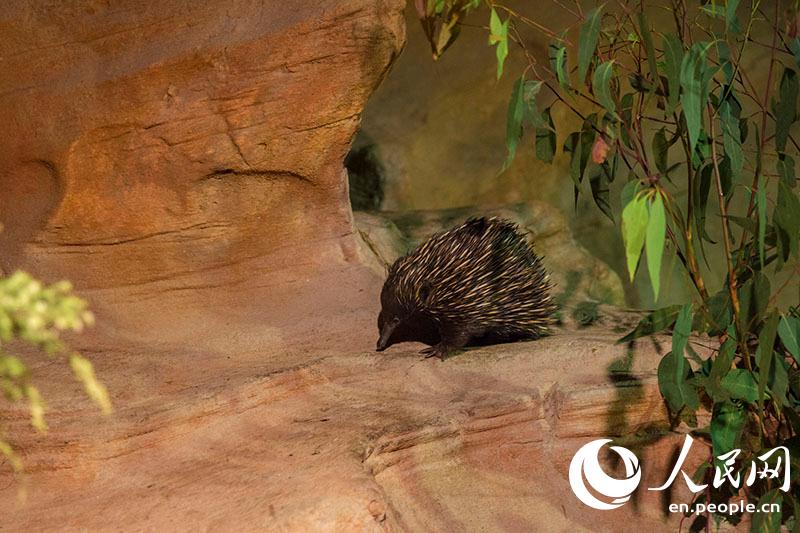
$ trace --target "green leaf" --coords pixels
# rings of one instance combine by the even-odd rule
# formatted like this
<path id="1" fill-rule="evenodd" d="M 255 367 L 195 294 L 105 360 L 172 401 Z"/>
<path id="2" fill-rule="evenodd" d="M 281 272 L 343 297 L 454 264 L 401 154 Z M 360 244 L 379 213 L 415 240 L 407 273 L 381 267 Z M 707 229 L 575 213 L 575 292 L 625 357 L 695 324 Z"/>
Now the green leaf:
<path id="1" fill-rule="evenodd" d="M 787 396 L 789 381 L 787 366 L 783 357 L 780 357 L 776 352 L 772 352 L 773 363 L 771 366 L 771 370 L 768 383 L 771 396 L 776 403 L 776 407 L 780 410 L 780 406 L 790 406 Z"/>
<path id="2" fill-rule="evenodd" d="M 649 216 L 647 204 L 647 200 L 641 196 L 633 198 L 624 208 L 622 214 L 622 232 L 625 245 L 627 266 L 631 281 L 633 280 L 638 262 L 641 255 L 645 240 Z"/>
<path id="3" fill-rule="evenodd" d="M 744 163 L 744 156 L 742 148 L 741 133 L 739 125 L 739 116 L 734 111 L 729 100 L 724 100 L 719 108 L 719 112 L 723 135 L 723 143 L 726 155 L 730 158 L 732 175 L 734 183 L 739 181 Z"/>
<path id="4" fill-rule="evenodd" d="M 731 61 L 730 50 L 727 42 L 716 40 L 717 49 L 720 65 L 725 77 L 725 83 L 730 86 L 733 82 L 734 68 Z M 729 96 L 733 93 L 733 87 L 726 87 L 725 92 L 730 91 Z"/>
<path id="5" fill-rule="evenodd" d="M 697 228 L 697 235 L 706 241 L 712 241 L 705 230 L 707 204 L 709 195 L 713 168 L 711 164 L 707 164 L 699 172 L 695 174 L 695 179 L 692 184 L 695 188 L 693 197 L 694 205 L 694 212 L 695 224 Z"/>
<path id="6" fill-rule="evenodd" d="M 38 390 L 34 385 L 26 384 L 23 388 L 24 396 L 29 400 L 29 410 L 31 417 L 31 425 L 39 431 L 43 432 L 47 430 L 47 426 L 44 420 L 45 405 Z"/>
<path id="7" fill-rule="evenodd" d="M 690 381 L 691 370 L 685 357 L 679 353 L 670 352 L 660 360 L 657 372 L 660 391 L 672 412 L 679 412 L 685 405 L 695 410 L 699 405 L 699 399 L 695 385 Z"/>
<path id="8" fill-rule="evenodd" d="M 800 364 L 800 318 L 783 316 L 778 326 L 778 334 L 783 344 L 796 361 Z"/>
<path id="9" fill-rule="evenodd" d="M 779 100 L 776 105 L 775 110 L 775 138 L 776 148 L 779 153 L 784 153 L 786 146 L 786 142 L 788 138 L 791 125 L 796 121 L 797 115 L 798 82 L 797 75 L 794 70 L 785 67 L 780 85 Z"/>
<path id="10" fill-rule="evenodd" d="M 74 352 L 70 357 L 70 365 L 76 378 L 83 384 L 86 392 L 91 399 L 100 407 L 104 414 L 109 414 L 113 411 L 106 387 L 97 380 L 91 362 Z"/>
<path id="11" fill-rule="evenodd" d="M 625 206 L 629 204 L 633 199 L 636 194 L 640 190 L 640 185 L 639 181 L 635 179 L 630 179 L 624 186 L 620 194 L 620 205 Z M 632 173 L 630 177 L 635 177 Z"/>
<path id="12" fill-rule="evenodd" d="M 508 53 L 508 30 L 509 22 L 508 18 L 504 23 L 500 20 L 499 16 L 493 7 L 490 14 L 490 28 L 489 45 L 496 45 L 497 71 L 497 80 L 502 76 L 504 63 Z"/>
<path id="13" fill-rule="evenodd" d="M 503 38 L 504 30 L 503 24 L 496 10 L 492 7 L 490 14 L 490 44 L 494 44 Z"/>
<path id="14" fill-rule="evenodd" d="M 657 192 L 650 206 L 646 235 L 646 247 L 648 268 L 654 295 L 654 300 L 657 301 L 659 295 L 661 266 L 665 243 L 666 229 L 666 222 L 665 211 L 661 194 Z"/>
<path id="15" fill-rule="evenodd" d="M 743 400 L 754 403 L 758 400 L 758 388 L 751 372 L 747 370 L 735 368 L 731 370 L 721 381 L 722 386 L 727 390 L 732 398 Z"/>
<path id="16" fill-rule="evenodd" d="M 758 370 L 758 397 L 761 403 L 763 400 L 769 378 L 772 372 L 773 354 L 773 349 L 775 341 L 778 324 L 779 316 L 774 310 L 764 323 L 759 336 L 759 343 L 757 348 L 756 359 Z"/>
<path id="17" fill-rule="evenodd" d="M 556 134 L 554 122 L 553 122 L 550 108 L 546 108 L 542 113 L 542 117 L 545 127 L 537 127 L 536 132 L 536 155 L 539 160 L 548 163 L 552 163 L 555 154 L 556 146 Z"/>
<path id="18" fill-rule="evenodd" d="M 555 54 L 552 59 L 556 76 L 560 86 L 565 90 L 568 90 L 570 85 L 567 63 L 567 51 L 565 46 L 561 45 L 555 49 Z"/>
<path id="19" fill-rule="evenodd" d="M 595 71 L 593 78 L 593 89 L 599 101 L 612 116 L 617 117 L 615 104 L 611 92 L 610 81 L 613 75 L 613 60 L 601 64 Z"/>
<path id="20" fill-rule="evenodd" d="M 716 402 L 724 401 L 730 399 L 730 395 L 722 386 L 721 382 L 731 369 L 736 353 L 736 341 L 729 337 L 722 345 L 713 360 L 707 383 L 706 389 L 712 399 Z"/>
<path id="21" fill-rule="evenodd" d="M 585 127 L 584 129 L 571 133 L 565 141 L 563 149 L 565 153 L 570 153 L 570 176 L 575 187 L 579 188 L 582 181 L 592 148 L 592 144 L 594 139 L 594 132 L 590 129 Z"/>
<path id="22" fill-rule="evenodd" d="M 726 27 L 729 32 L 736 33 L 741 33 L 741 28 L 739 27 L 738 20 L 736 13 L 740 0 L 727 0 L 725 15 Z"/>
<path id="23" fill-rule="evenodd" d="M 662 175 L 666 174 L 668 162 L 668 154 L 669 146 L 666 137 L 665 127 L 662 127 L 654 134 L 652 142 L 652 150 L 656 166 L 659 171 Z"/>
<path id="24" fill-rule="evenodd" d="M 756 204 L 758 216 L 758 246 L 760 262 L 762 268 L 764 267 L 765 251 L 765 241 L 766 231 L 767 211 L 766 186 L 763 174 L 758 176 L 758 188 L 756 192 Z"/>
<path id="25" fill-rule="evenodd" d="M 678 314 L 672 336 L 672 351 L 677 354 L 682 356 L 688 341 L 692 326 L 692 305 L 688 303 L 683 305 Z"/>
<path id="26" fill-rule="evenodd" d="M 544 122 L 541 114 L 538 110 L 536 99 L 539 92 L 543 84 L 541 80 L 525 80 L 523 87 L 523 94 L 524 108 L 523 121 L 527 121 L 537 128 L 547 126 Z"/>
<path id="27" fill-rule="evenodd" d="M 771 291 L 769 279 L 760 271 L 755 271 L 752 278 L 744 283 L 737 291 L 739 296 L 740 304 L 740 325 L 742 331 L 748 331 L 750 327 L 751 322 L 758 320 L 763 316 L 768 304 Z"/>
<path id="28" fill-rule="evenodd" d="M 701 6 L 701 10 L 709 15 L 713 17 L 725 17 L 725 7 L 712 2 Z"/>
<path id="29" fill-rule="evenodd" d="M 669 328 L 675 321 L 682 307 L 679 305 L 673 305 L 655 310 L 640 320 L 636 328 L 625 336 L 618 340 L 617 343 L 627 343 L 642 337 L 655 334 Z"/>
<path id="30" fill-rule="evenodd" d="M 436 50 L 434 54 L 434 60 L 441 56 L 446 49 L 453 43 L 460 33 L 461 26 L 459 24 L 461 17 L 461 13 L 456 13 L 446 22 L 441 25 L 436 45 Z"/>
<path id="31" fill-rule="evenodd" d="M 607 161 L 598 166 L 594 167 L 595 170 L 590 174 L 589 179 L 592 196 L 597 206 L 601 211 L 605 215 L 614 223 L 614 219 L 610 203 L 610 196 L 609 183 L 613 176 L 611 169 L 612 165 Z"/>
<path id="32" fill-rule="evenodd" d="M 721 335 L 731 323 L 732 317 L 732 311 L 730 303 L 730 297 L 727 288 L 723 288 L 708 299 L 706 303 L 710 314 L 710 322 L 707 332 L 709 335 L 716 336 Z"/>
<path id="33" fill-rule="evenodd" d="M 728 0 L 726 5 L 718 4 L 714 2 L 709 3 L 702 6 L 701 10 L 713 17 L 721 18 L 725 19 L 727 30 L 735 34 L 741 33 L 741 29 L 736 14 L 736 10 L 740 0 Z"/>
<path id="34" fill-rule="evenodd" d="M 709 45 L 708 43 L 697 43 L 692 47 L 687 55 L 683 57 L 680 74 L 681 98 L 690 144 L 690 151 L 694 153 L 703 125 L 703 110 L 707 93 L 705 82 L 707 75 L 706 55 Z"/>
<path id="35" fill-rule="evenodd" d="M 668 99 L 666 113 L 671 114 L 679 104 L 681 80 L 681 68 L 684 52 L 681 40 L 674 34 L 669 33 L 664 35 L 663 41 L 665 70 L 666 70 L 668 85 Z"/>
<path id="36" fill-rule="evenodd" d="M 587 19 L 582 26 L 580 30 L 578 48 L 578 82 L 582 85 L 585 81 L 588 68 L 595 54 L 599 37 L 602 5 L 589 11 L 586 15 Z"/>
<path id="37" fill-rule="evenodd" d="M 710 427 L 711 431 L 712 444 L 714 456 L 722 455 L 730 451 L 735 448 L 740 438 L 742 430 L 746 422 L 746 413 L 744 409 L 730 402 L 722 402 L 714 405 Z"/>
<path id="38" fill-rule="evenodd" d="M 797 256 L 799 250 L 798 240 L 800 237 L 800 200 L 797 196 L 785 182 L 781 180 L 778 185 L 778 191 L 777 200 L 773 215 L 773 222 L 778 230 L 779 238 L 778 244 L 780 248 L 784 248 L 783 253 L 784 258 L 788 258 L 790 254 Z"/>
<path id="39" fill-rule="evenodd" d="M 520 77 L 514 84 L 511 97 L 508 104 L 506 137 L 507 157 L 502 169 L 504 171 L 510 166 L 514 159 L 518 145 L 523 133 L 522 122 L 525 109 L 523 95 L 523 89 L 525 82 L 524 77 Z"/>
<path id="40" fill-rule="evenodd" d="M 781 180 L 788 188 L 793 188 L 796 182 L 795 167 L 794 159 L 790 156 L 785 154 L 781 154 L 776 164 L 777 170 Z"/>
<path id="41" fill-rule="evenodd" d="M 12 447 L 4 441 L 0 440 L 0 455 L 5 456 L 12 468 L 16 472 L 22 472 L 22 462 L 19 458 L 14 452 Z"/>
<path id="42" fill-rule="evenodd" d="M 772 489 L 761 496 L 758 500 L 757 506 L 759 512 L 752 513 L 751 533 L 779 533 L 781 529 L 782 514 L 781 511 L 772 511 L 771 504 L 777 504 L 777 509 L 781 509 L 783 501 L 783 496 L 779 489 Z M 770 512 L 762 511 L 761 508 L 770 509 Z M 788 469 L 788 465 L 783 467 Z"/>
<path id="43" fill-rule="evenodd" d="M 582 180 L 584 166 L 580 165 L 583 158 L 582 153 L 581 132 L 577 131 L 570 134 L 565 141 L 563 148 L 564 153 L 570 153 L 570 176 L 576 189 L 579 188 Z"/>
<path id="44" fill-rule="evenodd" d="M 796 64 L 800 67 L 800 37 L 796 37 L 790 42 L 789 46 L 794 56 Z"/>
<path id="45" fill-rule="evenodd" d="M 730 215 L 729 219 L 744 230 L 755 236 L 758 230 L 758 226 L 757 222 L 749 218 L 741 217 Z"/>
<path id="46" fill-rule="evenodd" d="M 654 47 L 652 39 L 651 30 L 644 11 L 640 11 L 638 14 L 638 19 L 640 31 L 642 36 L 645 48 L 650 76 L 650 77 L 653 82 L 651 85 L 651 90 L 655 91 L 658 87 L 660 80 L 657 63 L 656 53 Z"/>

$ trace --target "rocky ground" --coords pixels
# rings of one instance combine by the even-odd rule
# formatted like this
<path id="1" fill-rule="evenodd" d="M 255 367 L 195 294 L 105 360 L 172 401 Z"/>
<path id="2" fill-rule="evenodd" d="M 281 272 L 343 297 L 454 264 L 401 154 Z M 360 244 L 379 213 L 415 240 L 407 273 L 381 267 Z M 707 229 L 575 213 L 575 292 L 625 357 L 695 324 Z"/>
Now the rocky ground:
<path id="1" fill-rule="evenodd" d="M 110 419 L 99 416 L 56 364 L 35 369 L 38 379 L 55 384 L 45 389 L 51 404 L 50 432 L 42 437 L 25 430 L 25 410 L 15 411 L 9 423 L 26 465 L 26 475 L 18 479 L 4 471 L 1 476 L 3 528 L 9 530 L 275 530 L 296 531 L 405 530 L 610 531 L 669 530 L 661 497 L 640 490 L 634 502 L 616 511 L 593 511 L 579 504 L 569 490 L 566 469 L 575 450 L 590 439 L 615 436 L 640 455 L 648 487 L 660 484 L 678 440 L 666 430 L 665 411 L 654 380 L 658 344 L 648 340 L 631 347 L 615 344 L 619 317 L 606 317 L 589 329 L 557 329 L 552 336 L 538 341 L 471 349 L 443 361 L 421 358 L 417 344 L 398 345 L 382 353 L 374 352 L 377 278 L 366 274 L 362 293 L 344 294 L 351 286 L 340 284 L 340 296 L 354 303 L 349 312 L 332 318 L 321 301 L 316 329 L 309 320 L 281 330 L 294 338 L 290 347 L 251 337 L 252 350 L 175 349 L 103 348 L 92 342 L 86 344 L 114 398 L 116 412 Z M 24 501 L 16 498 L 20 486 L 28 493 Z"/>

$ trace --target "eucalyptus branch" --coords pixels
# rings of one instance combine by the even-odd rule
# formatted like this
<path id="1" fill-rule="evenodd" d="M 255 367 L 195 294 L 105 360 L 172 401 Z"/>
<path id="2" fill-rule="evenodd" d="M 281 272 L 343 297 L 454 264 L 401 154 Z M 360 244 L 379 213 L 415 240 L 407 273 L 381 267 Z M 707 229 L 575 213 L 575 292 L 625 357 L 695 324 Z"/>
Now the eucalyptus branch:
<path id="1" fill-rule="evenodd" d="M 718 200 L 727 270 L 728 275 L 727 284 L 734 317 L 734 324 L 737 329 L 739 345 L 744 352 L 745 366 L 752 371 L 749 350 L 746 337 L 741 329 L 741 312 L 737 289 L 737 279 L 733 268 L 732 251 L 729 223 L 729 217 L 727 211 L 727 200 L 722 185 L 719 166 L 719 160 L 717 156 L 716 144 L 711 142 L 711 159 Z M 715 139 L 715 123 L 712 105 L 709 102 L 708 107 L 709 126 L 711 139 Z"/>

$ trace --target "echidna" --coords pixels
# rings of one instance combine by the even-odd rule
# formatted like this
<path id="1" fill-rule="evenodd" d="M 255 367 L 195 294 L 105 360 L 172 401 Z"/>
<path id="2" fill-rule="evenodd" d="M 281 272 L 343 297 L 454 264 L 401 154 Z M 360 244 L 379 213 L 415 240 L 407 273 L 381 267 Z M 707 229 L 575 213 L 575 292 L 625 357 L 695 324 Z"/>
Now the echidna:
<path id="1" fill-rule="evenodd" d="M 391 266 L 381 294 L 382 309 L 378 318 L 379 338 L 376 350 L 381 351 L 398 342 L 417 341 L 430 345 L 421 354 L 443 358 L 452 351 L 469 345 L 498 343 L 537 338 L 546 334 L 550 318 L 556 308 L 549 294 L 550 282 L 538 256 L 513 222 L 497 218 L 471 218 L 460 226 L 435 235 L 408 255 L 399 259 Z"/>

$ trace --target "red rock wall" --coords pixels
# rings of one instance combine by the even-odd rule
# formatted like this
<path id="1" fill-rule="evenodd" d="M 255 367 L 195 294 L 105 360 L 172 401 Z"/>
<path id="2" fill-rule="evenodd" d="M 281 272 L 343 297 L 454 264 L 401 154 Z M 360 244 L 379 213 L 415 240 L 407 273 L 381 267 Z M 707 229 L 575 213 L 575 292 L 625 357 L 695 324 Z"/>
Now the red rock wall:
<path id="1" fill-rule="evenodd" d="M 6 128 L 0 139 L 0 219 L 6 228 L 0 236 L 2 269 L 26 268 L 45 278 L 69 277 L 82 290 L 169 282 L 176 286 L 240 283 L 259 270 L 297 275 L 302 270 L 346 263 L 355 252 L 343 161 L 366 101 L 402 47 L 405 36 L 401 0 L 301 1 L 216 0 L 203 2 L 128 0 L 118 2 L 14 0 L 6 4 L 0 24 L 0 121 Z"/>

